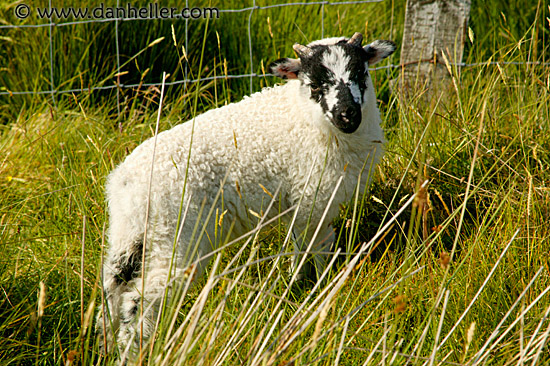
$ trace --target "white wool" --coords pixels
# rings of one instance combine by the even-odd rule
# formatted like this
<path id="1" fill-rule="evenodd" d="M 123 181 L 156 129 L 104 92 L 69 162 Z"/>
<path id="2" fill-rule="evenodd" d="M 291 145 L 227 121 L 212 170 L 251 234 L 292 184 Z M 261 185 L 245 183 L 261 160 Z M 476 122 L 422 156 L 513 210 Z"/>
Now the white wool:
<path id="1" fill-rule="evenodd" d="M 270 216 L 301 202 L 295 225 L 295 233 L 299 235 L 306 229 L 310 212 L 311 224 L 303 243 L 307 244 L 318 224 L 322 229 L 317 239 L 326 241 L 317 245 L 314 250 L 327 249 L 333 239 L 332 220 L 338 213 L 339 203 L 351 199 L 363 166 L 362 184 L 367 184 L 367 174 L 383 155 L 383 134 L 372 83 L 369 78 L 366 91 L 362 123 L 353 134 L 342 133 L 324 116 L 321 107 L 307 96 L 307 88 L 297 80 L 256 93 L 238 102 L 207 112 L 157 135 L 150 195 L 149 191 L 150 171 L 155 139 L 150 138 L 135 149 L 107 178 L 106 191 L 110 219 L 109 236 L 110 245 L 105 265 L 104 287 L 110 307 L 114 330 L 108 328 L 106 332 L 111 342 L 113 333 L 120 326 L 118 340 L 123 355 L 136 346 L 135 325 L 130 319 L 137 309 L 136 298 L 143 294 L 146 306 L 160 297 L 168 277 L 180 211 L 185 213 L 185 219 L 176 248 L 175 277 L 181 277 L 188 263 L 213 251 L 215 216 L 206 223 L 207 232 L 196 249 L 189 246 L 198 219 L 201 229 L 212 206 L 228 211 L 224 217 L 224 232 L 234 223 L 234 237 L 244 233 L 255 224 L 249 212 L 263 213 L 271 199 L 261 186 L 272 194 L 280 187 L 280 198 Z M 117 261 L 128 257 L 133 243 L 143 239 L 146 217 L 149 208 L 149 219 L 146 258 L 146 289 L 142 293 L 140 276 L 132 277 L 128 284 L 116 283 Z M 319 222 L 340 176 L 345 177 L 323 222 Z M 151 335 L 153 318 L 151 314 L 145 321 L 144 337 Z M 213 202 L 224 180 L 223 201 Z M 199 266 L 199 272 L 208 263 L 204 260 Z M 325 263 L 322 257 L 319 261 L 321 267 Z M 185 178 L 187 183 L 182 201 Z M 99 314 L 98 323 L 103 322 Z"/>
<path id="2" fill-rule="evenodd" d="M 161 214 L 166 222 L 175 223 L 179 212 L 193 124 L 194 130 L 185 196 L 193 195 L 188 220 L 192 221 L 204 198 L 212 201 L 220 188 L 220 183 L 228 172 L 224 190 L 224 201 L 238 209 L 230 216 L 243 223 L 249 220 L 236 188 L 236 180 L 249 208 L 259 213 L 269 198 L 260 185 L 273 193 L 281 183 L 283 200 L 292 205 L 306 192 L 302 205 L 303 212 L 309 212 L 314 199 L 308 193 L 314 194 L 320 178 L 328 148 L 328 160 L 317 200 L 318 211 L 313 213 L 319 218 L 338 178 L 345 173 L 345 184 L 333 205 L 336 210 L 339 203 L 350 198 L 359 173 L 370 153 L 377 163 L 383 152 L 379 113 L 375 105 L 367 106 L 360 128 L 353 134 L 341 133 L 320 113 L 319 105 L 299 94 L 300 82 L 290 81 L 284 85 L 264 90 L 236 103 L 212 110 L 158 135 L 151 191 L 150 217 Z M 133 232 L 143 232 L 154 137 L 139 146 L 110 174 L 107 184 L 107 197 L 111 217 L 110 236 L 117 237 L 119 216 L 132 217 Z M 305 184 L 313 161 L 317 162 L 310 182 Z M 128 236 L 125 226 L 119 235 Z M 318 127 L 319 122 L 326 125 L 323 130 Z M 371 84 L 367 90 L 373 89 Z"/>
<path id="3" fill-rule="evenodd" d="M 348 135 L 340 132 L 324 117 L 318 104 L 302 97 L 297 88 L 301 88 L 299 81 L 289 81 L 287 84 L 264 90 L 236 103 L 212 110 L 158 135 L 151 189 L 150 218 L 157 221 L 157 216 L 162 216 L 162 222 L 166 224 L 165 230 L 173 235 L 179 213 L 185 175 L 187 170 L 186 197 L 192 197 L 179 249 L 183 252 L 191 234 L 204 198 L 211 205 L 227 173 L 223 192 L 224 204 L 228 212 L 225 218 L 227 224 L 236 219 L 236 236 L 244 233 L 239 231 L 250 229 L 248 208 L 258 213 L 264 211 L 270 199 L 259 184 L 273 194 L 281 184 L 282 210 L 297 203 L 304 194 L 300 209 L 303 214 L 298 216 L 297 227 L 304 230 L 319 181 L 323 173 L 312 221 L 316 226 L 340 175 L 347 177 L 329 211 L 328 222 L 337 214 L 339 203 L 349 199 L 355 187 L 359 173 L 370 155 L 377 164 L 383 152 L 383 138 L 377 106 L 371 104 L 365 109 L 363 121 L 356 132 Z M 149 183 L 154 137 L 139 146 L 109 175 L 107 183 L 107 200 L 109 205 L 111 250 L 118 245 L 126 245 L 128 237 L 143 234 Z M 205 254 L 211 250 L 210 243 L 205 239 L 201 244 L 200 253 Z M 187 162 L 193 124 L 194 132 L 188 171 Z M 313 174 L 308 183 L 308 175 L 314 162 Z M 328 148 L 327 166 L 322 170 Z M 374 89 L 371 84 L 366 91 Z M 242 198 L 238 195 L 238 184 Z M 163 254 L 171 256 L 171 251 Z"/>

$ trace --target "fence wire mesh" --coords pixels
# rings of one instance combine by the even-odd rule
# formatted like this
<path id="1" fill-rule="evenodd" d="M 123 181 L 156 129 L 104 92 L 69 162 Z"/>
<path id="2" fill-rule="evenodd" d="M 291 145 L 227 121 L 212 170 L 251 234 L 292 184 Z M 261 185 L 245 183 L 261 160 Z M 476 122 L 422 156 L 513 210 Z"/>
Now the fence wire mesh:
<path id="1" fill-rule="evenodd" d="M 162 18 L 154 17 L 143 18 L 131 17 L 119 17 L 104 19 L 95 19 L 55 22 L 52 16 L 46 22 L 39 24 L 14 24 L 0 25 L 0 29 L 49 28 L 50 66 L 50 90 L 32 91 L 27 90 L 19 91 L 0 91 L 0 95 L 38 95 L 51 94 L 55 102 L 55 94 L 74 93 L 85 91 L 92 91 L 127 88 L 159 86 L 161 82 L 152 83 L 130 84 L 117 83 L 116 85 L 100 86 L 92 86 L 87 89 L 78 88 L 66 89 L 59 89 L 55 88 L 54 71 L 54 52 L 52 32 L 55 28 L 96 23 L 114 23 L 116 50 L 117 73 L 120 73 L 120 51 L 119 47 L 120 35 L 118 26 L 120 22 L 128 22 L 140 20 L 162 21 Z M 260 6 L 253 0 L 252 6 L 230 9 L 217 9 L 220 14 L 229 13 L 243 13 L 248 12 L 247 32 L 248 38 L 248 55 L 250 59 L 250 72 L 246 73 L 191 79 L 187 78 L 187 68 L 183 79 L 165 83 L 165 85 L 175 85 L 225 79 L 250 78 L 250 91 L 253 92 L 253 79 L 259 77 L 270 76 L 270 74 L 259 74 L 254 71 L 253 54 L 254 56 L 253 35 L 251 23 L 252 18 L 256 12 L 263 10 L 295 6 L 307 7 L 316 6 L 321 6 L 321 15 L 320 24 L 322 37 L 324 37 L 324 11 L 326 6 L 347 5 L 352 5 L 382 2 L 386 0 L 365 0 L 333 2 L 329 1 L 295 2 Z M 189 19 L 185 17 L 185 48 L 188 49 L 188 39 Z M 185 2 L 186 9 L 189 9 L 189 0 Z M 53 9 L 51 0 L 49 0 L 49 9 Z M 120 1 L 117 0 L 116 7 L 120 8 Z M 176 18 L 181 18 L 182 14 L 176 14 Z M 119 105 L 119 95 L 117 91 L 117 100 Z"/>
<path id="2" fill-rule="evenodd" d="M 44 23 L 36 24 L 10 24 L 0 25 L 0 29 L 48 28 L 49 58 L 49 78 L 50 88 L 46 90 L 33 91 L 27 90 L 14 90 L 0 91 L 0 95 L 45 95 L 50 94 L 54 103 L 56 95 L 60 94 L 98 91 L 117 89 L 117 106 L 120 114 L 120 88 L 152 87 L 161 85 L 161 81 L 149 83 L 131 83 L 127 84 L 121 83 L 117 76 L 117 83 L 112 85 L 92 85 L 86 88 L 79 88 L 57 89 L 53 71 L 56 66 L 54 60 L 55 51 L 53 37 L 54 29 L 71 26 L 79 26 L 91 23 L 113 23 L 115 37 L 116 60 L 117 74 L 121 72 L 120 49 L 119 43 L 120 41 L 119 23 L 124 22 L 141 21 L 145 20 L 152 21 L 161 21 L 165 18 L 153 17 L 144 18 L 132 17 L 117 17 L 101 19 L 82 19 L 71 21 L 63 21 L 55 22 L 51 15 Z M 248 13 L 247 30 L 248 55 L 250 62 L 249 73 L 221 75 L 197 78 L 189 78 L 186 64 L 182 80 L 166 81 L 165 85 L 169 86 L 225 79 L 233 79 L 250 78 L 250 92 L 254 92 L 253 79 L 272 75 L 268 73 L 259 73 L 255 71 L 253 58 L 254 54 L 254 32 L 252 28 L 252 19 L 256 13 L 263 10 L 288 7 L 309 7 L 316 6 L 320 7 L 320 18 L 321 36 L 325 37 L 325 7 L 344 5 L 353 5 L 383 2 L 387 0 L 336 1 L 290 2 L 286 3 L 260 6 L 256 4 L 256 0 L 252 0 L 252 5 L 240 8 L 226 9 L 216 9 L 220 14 L 241 13 Z M 472 63 L 451 63 L 451 65 L 459 67 L 469 67 L 495 65 L 549 65 L 549 63 L 531 62 L 503 62 L 490 60 L 486 62 Z M 399 64 L 389 64 L 372 68 L 371 71 L 386 69 L 393 69 L 403 67 Z M 189 19 L 185 17 L 185 48 L 188 49 L 189 26 Z M 53 8 L 51 0 L 49 0 L 49 14 Z M 189 9 L 189 1 L 185 0 L 186 9 Z M 120 0 L 116 1 L 116 8 L 120 7 Z M 176 18 L 182 18 L 182 14 L 176 14 Z"/>

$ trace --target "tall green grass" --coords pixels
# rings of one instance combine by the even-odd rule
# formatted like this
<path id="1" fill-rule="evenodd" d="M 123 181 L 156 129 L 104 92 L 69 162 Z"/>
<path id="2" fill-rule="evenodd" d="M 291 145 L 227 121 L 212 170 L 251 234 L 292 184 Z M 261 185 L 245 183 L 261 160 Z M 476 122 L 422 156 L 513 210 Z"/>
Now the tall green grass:
<path id="1" fill-rule="evenodd" d="M 144 352 L 144 363 L 153 364 L 400 364 L 548 364 L 549 290 L 550 195 L 548 185 L 550 178 L 550 83 L 548 66 L 490 64 L 453 70 L 454 85 L 448 97 L 429 105 L 420 98 L 405 99 L 389 92 L 389 80 L 398 78 L 398 70 L 373 72 L 388 140 L 387 153 L 369 190 L 343 206 L 338 222 L 340 251 L 324 284 L 290 284 L 286 227 L 266 228 L 224 248 L 199 284 L 174 297 L 166 307 L 154 342 Z M 160 93 L 159 89 L 122 90 L 120 118 L 114 93 L 58 96 L 55 107 L 49 97 L 10 97 L 1 111 L 5 122 L 0 131 L 0 346 L 0 360 L 6 365 L 115 363 L 99 355 L 91 317 L 101 302 L 99 275 L 106 218 L 103 191 L 105 176 L 136 146 L 154 133 Z M 548 61 L 548 8 L 536 3 L 517 8 L 518 1 L 490 6 L 472 5 L 473 40 L 466 49 L 465 62 L 504 61 Z M 196 76 L 201 55 L 206 69 L 202 76 L 249 72 L 247 43 L 247 14 L 225 16 L 212 23 L 190 22 L 189 73 Z M 123 52 L 123 63 L 145 48 L 132 62 L 131 77 L 158 82 L 162 71 L 169 71 L 176 80 L 182 77 L 182 23 L 144 22 L 137 33 L 134 23 L 120 24 L 120 34 L 136 43 Z M 56 80 L 61 87 L 79 85 L 73 70 L 82 70 L 90 83 L 112 83 L 116 68 L 111 51 L 98 51 L 114 31 L 106 25 L 89 25 L 90 29 L 55 30 L 56 46 L 66 41 L 66 59 L 56 54 Z M 278 57 L 288 55 L 292 43 L 320 38 L 319 15 L 305 15 L 302 7 L 258 11 L 253 17 L 254 69 Z M 2 73 L 2 83 L 8 90 L 42 90 L 49 87 L 49 51 L 28 52 L 46 30 L 10 30 L 6 36 L 15 44 L 0 50 L 2 62 L 11 71 Z M 404 4 L 388 1 L 373 5 L 325 7 L 325 35 L 342 35 L 366 28 L 370 37 L 400 39 Z M 249 91 L 249 79 L 193 84 L 188 89 L 170 88 L 158 127 L 162 131 L 191 117 L 195 100 L 200 111 L 237 100 Z M 271 79 L 254 79 L 254 89 L 273 83 Z M 205 54 L 195 53 L 205 39 Z M 177 48 L 173 45 L 171 25 L 175 28 Z M 165 40 L 148 48 L 149 43 L 161 37 Z"/>
<path id="2" fill-rule="evenodd" d="M 88 105 L 106 104 L 110 112 L 119 111 L 111 105 L 116 90 L 88 92 L 90 88 L 123 84 L 158 83 L 163 72 L 170 74 L 167 82 L 195 78 L 207 20 L 165 20 L 160 21 L 136 20 L 118 22 L 118 50 L 119 56 L 118 65 L 115 22 L 94 22 L 81 25 L 57 26 L 52 29 L 53 75 L 50 73 L 50 27 L 7 29 L 1 41 L 0 61 L 4 68 L 0 76 L 1 91 L 51 91 L 50 79 L 52 75 L 55 90 L 83 89 L 83 93 L 78 93 L 79 100 L 89 101 Z M 214 72 L 232 75 L 247 74 L 253 71 L 260 75 L 267 72 L 266 68 L 269 61 L 282 56 L 281 52 L 297 41 L 304 43 L 321 38 L 322 29 L 321 22 L 323 8 L 325 35 L 347 35 L 359 30 L 371 35 L 393 39 L 401 32 L 399 22 L 393 22 L 394 17 L 402 17 L 405 8 L 386 2 L 380 4 L 327 6 L 315 5 L 305 7 L 293 6 L 254 10 L 250 19 L 251 38 L 253 47 L 252 70 L 248 40 L 248 19 L 251 12 L 221 13 L 219 19 L 209 20 L 204 60 L 205 70 L 203 77 L 214 76 Z M 0 113 L 3 124 L 13 121 L 21 110 L 32 110 L 40 102 L 54 103 L 48 93 L 39 98 L 31 95 L 0 96 L 5 104 Z M 126 119 L 133 108 L 124 103 L 137 98 L 141 101 L 148 99 L 147 87 L 129 89 L 121 88 L 119 99 L 124 104 L 121 119 Z M 23 20 L 17 19 L 14 14 L 15 2 L 3 6 L 0 22 L 6 24 L 25 24 L 48 23 L 33 16 Z M 250 92 L 250 80 L 246 78 L 227 81 L 230 86 L 226 99 L 237 100 Z M 235 1 L 203 1 L 191 3 L 191 7 L 216 7 L 220 9 L 242 9 L 253 5 Z M 167 86 L 167 102 L 182 103 L 178 96 L 185 93 L 185 85 Z M 185 3 L 170 1 L 160 4 L 166 7 L 184 8 Z M 253 78 L 253 90 L 266 85 L 266 81 L 260 78 Z M 30 8 L 48 7 L 48 1 L 35 1 Z M 70 95 L 55 95 L 70 104 L 75 99 Z M 213 104 L 212 99 L 201 100 L 201 107 L 206 108 Z M 172 26 L 177 36 L 178 47 L 174 47 L 172 40 Z M 140 1 L 131 4 L 136 7 L 146 7 L 150 2 Z M 104 7 L 116 7 L 117 1 L 104 1 Z M 94 8 L 97 4 L 82 3 L 80 7 Z M 258 6 L 273 5 L 266 1 L 257 1 Z M 64 23 L 75 19 L 53 20 L 57 23 Z M 159 38 L 163 40 L 151 47 L 146 47 Z M 187 59 L 183 58 L 182 47 L 186 47 Z"/>

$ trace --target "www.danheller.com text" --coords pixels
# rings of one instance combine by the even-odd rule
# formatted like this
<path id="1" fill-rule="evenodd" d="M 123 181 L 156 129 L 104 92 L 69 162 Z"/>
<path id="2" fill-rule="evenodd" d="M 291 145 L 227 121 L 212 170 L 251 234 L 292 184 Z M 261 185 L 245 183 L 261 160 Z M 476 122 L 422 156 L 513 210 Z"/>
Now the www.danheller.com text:
<path id="1" fill-rule="evenodd" d="M 152 2 L 146 6 L 140 7 L 136 7 L 129 3 L 124 6 L 110 7 L 101 3 L 97 6 L 92 8 L 85 7 L 81 8 L 73 7 L 35 7 L 36 18 L 41 19 L 102 19 L 173 19 L 181 18 L 186 19 L 206 19 L 219 18 L 219 9 L 212 7 L 200 7 L 186 8 L 164 7 Z M 30 16 L 32 12 L 30 6 L 22 3 L 15 6 L 15 14 L 19 19 L 24 19 Z"/>

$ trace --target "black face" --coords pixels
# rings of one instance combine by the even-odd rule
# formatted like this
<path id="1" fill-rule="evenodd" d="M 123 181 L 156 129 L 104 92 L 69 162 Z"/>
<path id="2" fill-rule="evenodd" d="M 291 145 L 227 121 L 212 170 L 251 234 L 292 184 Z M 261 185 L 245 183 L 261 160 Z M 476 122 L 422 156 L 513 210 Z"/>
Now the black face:
<path id="1" fill-rule="evenodd" d="M 301 57 L 301 64 L 300 77 L 305 85 L 309 87 L 311 95 L 311 99 L 320 104 L 325 114 L 337 128 L 346 133 L 352 133 L 358 129 L 362 119 L 361 111 L 369 75 L 367 69 L 368 65 L 367 54 L 363 48 L 348 44 L 344 41 L 335 45 L 316 45 L 311 47 L 311 54 L 306 57 Z"/>
<path id="2" fill-rule="evenodd" d="M 282 78 L 295 79 L 299 78 L 305 86 L 309 88 L 310 98 L 321 107 L 326 117 L 341 131 L 345 133 L 354 133 L 361 123 L 363 106 L 367 103 L 375 103 L 375 101 L 366 101 L 367 96 L 366 91 L 372 84 L 369 77 L 368 68 L 392 54 L 395 50 L 395 45 L 392 41 L 382 40 L 375 41 L 364 47 L 361 46 L 362 37 L 361 33 L 355 33 L 351 39 L 339 38 L 329 38 L 314 42 L 307 46 L 295 44 L 293 48 L 299 54 L 299 59 L 283 58 L 274 61 L 270 66 L 271 71 L 276 75 Z"/>

